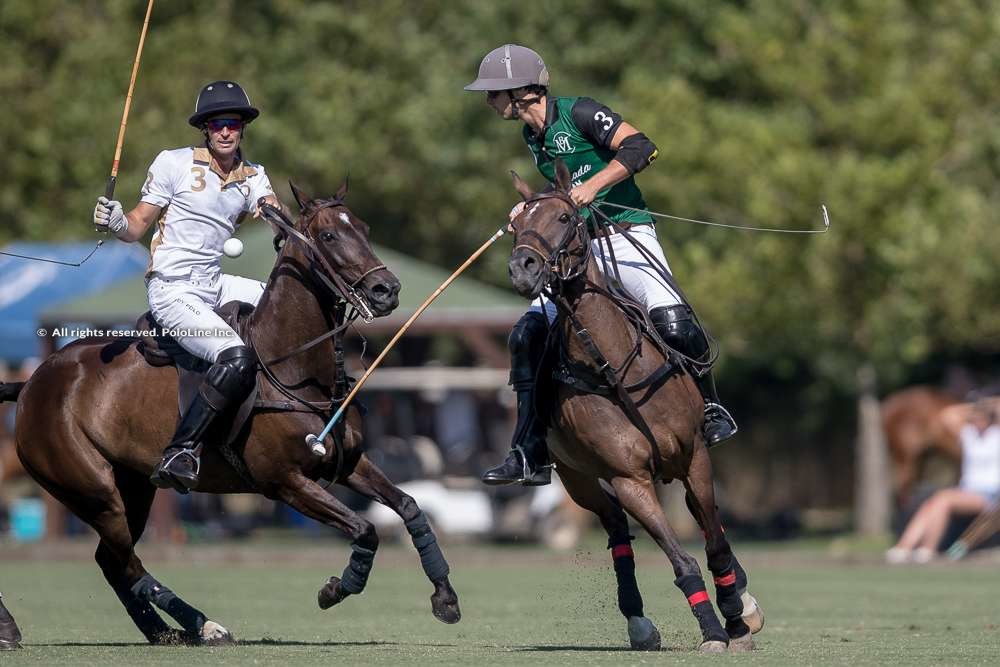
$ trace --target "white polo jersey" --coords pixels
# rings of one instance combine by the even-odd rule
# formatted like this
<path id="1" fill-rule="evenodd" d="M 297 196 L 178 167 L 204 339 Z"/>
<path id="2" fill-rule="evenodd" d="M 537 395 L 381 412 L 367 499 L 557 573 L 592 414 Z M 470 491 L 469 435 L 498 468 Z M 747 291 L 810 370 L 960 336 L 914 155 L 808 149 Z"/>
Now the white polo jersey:
<path id="1" fill-rule="evenodd" d="M 161 152 L 150 166 L 146 181 L 141 191 L 140 201 L 163 208 L 151 244 L 151 259 L 147 277 L 154 275 L 174 279 L 195 275 L 212 276 L 220 273 L 223 244 L 233 235 L 243 214 L 256 212 L 256 203 L 260 197 L 273 195 L 273 191 L 263 167 L 241 159 L 227 176 L 220 175 L 207 147 L 186 147 Z"/>

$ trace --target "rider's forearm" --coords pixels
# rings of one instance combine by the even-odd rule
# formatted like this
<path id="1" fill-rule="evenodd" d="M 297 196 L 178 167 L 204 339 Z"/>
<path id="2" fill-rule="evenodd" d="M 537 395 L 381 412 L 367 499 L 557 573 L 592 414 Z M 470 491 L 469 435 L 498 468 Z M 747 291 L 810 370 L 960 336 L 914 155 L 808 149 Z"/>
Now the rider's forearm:
<path id="1" fill-rule="evenodd" d="M 116 235 L 118 239 L 124 242 L 135 242 L 142 238 L 148 228 L 149 224 L 140 214 L 136 208 L 125 214 L 125 219 L 128 225 L 127 229 L 120 234 Z"/>
<path id="2" fill-rule="evenodd" d="M 630 176 L 629 170 L 621 163 L 614 159 L 609 162 L 607 166 L 588 180 L 587 185 L 593 187 L 595 193 L 610 187 L 624 180 Z"/>

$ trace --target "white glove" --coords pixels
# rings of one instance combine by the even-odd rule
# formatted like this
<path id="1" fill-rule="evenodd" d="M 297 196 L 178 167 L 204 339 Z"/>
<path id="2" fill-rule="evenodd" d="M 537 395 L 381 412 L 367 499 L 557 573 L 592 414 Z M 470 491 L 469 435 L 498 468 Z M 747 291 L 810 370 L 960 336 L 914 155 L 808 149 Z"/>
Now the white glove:
<path id="1" fill-rule="evenodd" d="M 114 200 L 109 201 L 106 197 L 102 196 L 98 198 L 94 211 L 94 225 L 99 230 L 105 230 L 109 231 L 117 236 L 128 229 L 128 223 L 124 214 L 123 208 L 120 202 Z"/>

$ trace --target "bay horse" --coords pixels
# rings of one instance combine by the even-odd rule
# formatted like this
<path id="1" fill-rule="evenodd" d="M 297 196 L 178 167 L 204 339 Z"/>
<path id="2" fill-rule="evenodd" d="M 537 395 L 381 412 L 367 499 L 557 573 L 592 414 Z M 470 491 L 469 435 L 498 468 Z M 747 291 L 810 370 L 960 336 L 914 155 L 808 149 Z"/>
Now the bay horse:
<path id="1" fill-rule="evenodd" d="M 220 451 L 220 435 L 207 434 L 197 491 L 213 493 L 257 493 L 285 503 L 306 516 L 343 531 L 351 540 L 352 555 L 341 577 L 331 577 L 318 593 L 319 606 L 325 609 L 364 591 L 379 541 L 373 525 L 332 496 L 318 480 L 332 480 L 391 508 L 402 517 L 434 589 L 431 599 L 433 616 L 449 624 L 460 620 L 458 598 L 448 579 L 449 569 L 427 519 L 413 499 L 396 488 L 362 451 L 362 417 L 356 405 L 351 405 L 336 445 L 319 458 L 304 443 L 304 434 L 321 430 L 336 404 L 336 387 L 345 384 L 342 363 L 336 363 L 333 330 L 343 326 L 335 314 L 345 298 L 376 316 L 385 316 L 398 305 L 399 280 L 377 259 L 368 241 L 369 228 L 345 206 L 346 182 L 332 199 L 312 199 L 292 185 L 301 212 L 296 223 L 286 219 L 275 245 L 284 241 L 259 303 L 250 316 L 246 337 L 258 355 L 258 404 L 267 404 L 250 416 L 228 452 L 239 452 L 235 464 Z M 135 553 L 156 489 L 148 479 L 178 420 L 178 374 L 172 367 L 151 367 L 137 349 L 136 338 L 109 342 L 84 339 L 72 343 L 49 357 L 23 385 L 0 385 L 0 398 L 17 399 L 16 443 L 21 462 L 34 479 L 99 534 L 96 562 L 133 621 L 150 643 L 231 641 L 231 634 L 152 577 Z M 183 630 L 174 630 L 159 616 L 153 605 L 172 617 Z"/>
<path id="2" fill-rule="evenodd" d="M 557 159 L 555 190 L 537 194 L 514 173 L 514 185 L 527 204 L 513 222 L 514 244 L 508 268 L 515 291 L 532 300 L 544 291 L 559 307 L 559 314 L 549 334 L 550 352 L 555 347 L 556 373 L 563 378 L 555 384 L 549 444 L 556 470 L 572 500 L 597 515 L 608 536 L 617 582 L 619 609 L 626 619 L 630 642 L 633 649 L 659 650 L 660 632 L 643 614 L 626 512 L 639 522 L 671 561 L 677 585 L 685 596 L 702 632 L 701 652 L 752 649 L 752 634 L 763 627 L 763 612 L 747 591 L 748 579 L 725 537 L 715 504 L 712 467 L 702 431 L 703 402 L 691 376 L 678 365 L 670 375 L 661 371 L 671 362 L 665 350 L 653 342 L 652 326 L 633 325 L 613 299 L 591 249 L 586 223 L 569 196 L 571 177 L 564 163 Z M 717 604 L 726 622 L 724 629 L 711 605 L 697 561 L 683 550 L 657 498 L 655 482 L 682 481 L 689 509 L 705 533 L 708 566 L 714 576 Z M 542 377 L 535 388 L 550 386 Z"/>

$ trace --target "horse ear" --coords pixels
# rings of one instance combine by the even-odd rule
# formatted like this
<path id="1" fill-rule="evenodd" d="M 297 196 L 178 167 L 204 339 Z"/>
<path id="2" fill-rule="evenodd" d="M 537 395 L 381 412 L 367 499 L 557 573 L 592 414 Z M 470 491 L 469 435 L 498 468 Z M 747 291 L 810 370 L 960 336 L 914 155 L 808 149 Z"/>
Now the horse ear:
<path id="1" fill-rule="evenodd" d="M 534 194 L 531 187 L 522 179 L 519 176 L 515 171 L 511 170 L 511 174 L 515 188 L 525 201 L 532 197 Z"/>
<path id="2" fill-rule="evenodd" d="M 349 182 L 350 176 L 349 171 L 345 176 L 344 182 L 343 183 L 338 190 L 336 194 L 336 199 L 341 200 L 345 199 L 349 189 Z"/>
<path id="3" fill-rule="evenodd" d="M 557 158 L 555 162 L 555 184 L 558 191 L 568 192 L 571 188 L 571 182 L 569 169 L 561 158 Z"/>
<path id="4" fill-rule="evenodd" d="M 300 189 L 289 179 L 289 184 L 294 198 L 300 209 L 300 212 L 304 212 L 311 200 L 311 198 L 305 192 Z"/>

